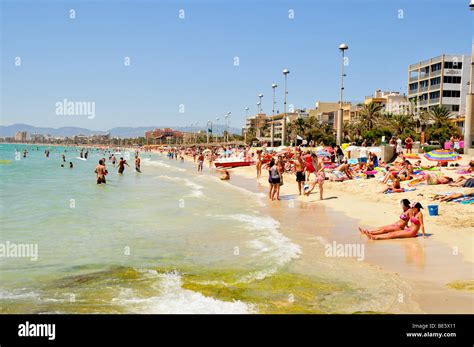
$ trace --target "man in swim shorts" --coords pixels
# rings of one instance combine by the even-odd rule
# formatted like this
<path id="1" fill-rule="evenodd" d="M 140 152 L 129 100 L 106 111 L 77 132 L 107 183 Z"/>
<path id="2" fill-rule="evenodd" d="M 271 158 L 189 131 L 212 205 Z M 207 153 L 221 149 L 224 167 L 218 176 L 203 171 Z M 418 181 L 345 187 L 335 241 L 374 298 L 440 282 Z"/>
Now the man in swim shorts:
<path id="1" fill-rule="evenodd" d="M 99 160 L 99 165 L 96 167 L 95 172 L 97 176 L 97 184 L 106 184 L 106 180 L 105 177 L 106 173 L 106 169 L 104 163 L 102 159 Z"/>

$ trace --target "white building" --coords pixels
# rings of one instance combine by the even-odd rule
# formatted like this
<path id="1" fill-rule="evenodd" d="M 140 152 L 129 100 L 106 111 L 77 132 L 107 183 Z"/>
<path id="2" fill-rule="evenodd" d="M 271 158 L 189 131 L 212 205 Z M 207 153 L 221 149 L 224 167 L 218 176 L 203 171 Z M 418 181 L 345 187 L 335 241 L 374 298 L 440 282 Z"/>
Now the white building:
<path id="1" fill-rule="evenodd" d="M 468 87 L 471 59 L 470 55 L 450 55 L 445 54 L 414 64 L 409 65 L 408 70 L 408 97 L 410 102 L 415 105 L 415 111 L 422 111 L 431 109 L 434 105 L 442 105 L 457 115 L 465 114 L 466 102 L 466 96 Z"/>

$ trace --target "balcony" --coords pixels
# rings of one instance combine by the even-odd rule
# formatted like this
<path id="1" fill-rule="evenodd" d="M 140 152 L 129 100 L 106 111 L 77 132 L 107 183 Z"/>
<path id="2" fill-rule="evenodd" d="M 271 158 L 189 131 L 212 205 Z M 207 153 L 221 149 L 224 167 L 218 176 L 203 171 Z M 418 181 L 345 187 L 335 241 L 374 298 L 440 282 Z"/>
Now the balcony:
<path id="1" fill-rule="evenodd" d="M 431 71 L 430 76 L 432 77 L 441 76 L 441 70 L 436 70 L 438 71 Z"/>
<path id="2" fill-rule="evenodd" d="M 409 78 L 409 82 L 414 82 L 418 81 L 418 77 L 420 76 L 416 75 L 418 76 L 413 76 Z"/>
<path id="3" fill-rule="evenodd" d="M 428 86 L 424 87 L 420 87 L 419 90 L 420 93 L 425 92 L 429 91 L 428 90 Z"/>
<path id="4" fill-rule="evenodd" d="M 439 90 L 441 85 L 442 84 L 436 84 L 434 85 L 430 85 L 430 91 L 432 91 Z"/>
<path id="5" fill-rule="evenodd" d="M 419 100 L 418 104 L 419 106 L 426 105 L 428 104 L 428 100 Z"/>
<path id="6" fill-rule="evenodd" d="M 409 96 L 410 95 L 419 93 L 418 92 L 418 88 L 414 89 L 412 89 L 408 91 Z"/>
<path id="7" fill-rule="evenodd" d="M 440 102 L 440 98 L 433 98 L 435 99 L 430 99 L 429 102 L 430 105 L 435 104 L 439 104 Z"/>

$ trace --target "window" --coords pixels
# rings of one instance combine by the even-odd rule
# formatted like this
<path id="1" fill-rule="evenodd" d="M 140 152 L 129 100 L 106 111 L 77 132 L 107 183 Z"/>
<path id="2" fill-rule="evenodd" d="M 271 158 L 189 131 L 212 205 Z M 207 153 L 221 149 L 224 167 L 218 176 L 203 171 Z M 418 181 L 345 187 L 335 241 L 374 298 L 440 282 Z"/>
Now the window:
<path id="1" fill-rule="evenodd" d="M 421 81 L 420 84 L 420 88 L 428 87 L 428 80 L 423 80 L 425 81 Z"/>
<path id="2" fill-rule="evenodd" d="M 444 64 L 444 68 L 447 69 L 462 69 L 462 62 L 452 61 L 454 62 L 445 62 Z"/>
<path id="3" fill-rule="evenodd" d="M 435 77 L 437 78 L 432 78 L 430 81 L 430 85 L 432 86 L 439 85 L 441 81 L 441 78 L 439 77 Z"/>
<path id="4" fill-rule="evenodd" d="M 461 82 L 461 77 L 459 76 L 444 76 L 443 81 L 445 83 L 451 83 L 460 84 Z"/>
<path id="5" fill-rule="evenodd" d="M 409 85 L 409 89 L 412 90 L 416 90 L 418 87 L 418 83 L 413 83 Z"/>
<path id="6" fill-rule="evenodd" d="M 434 71 L 438 71 L 441 70 L 441 63 L 436 63 L 438 64 L 435 64 L 431 66 L 431 69 L 434 73 Z"/>
<path id="7" fill-rule="evenodd" d="M 440 92 L 438 91 L 434 92 L 430 92 L 429 95 L 430 99 L 436 99 L 440 97 Z"/>
<path id="8" fill-rule="evenodd" d="M 443 90 L 443 97 L 460 97 L 460 91 L 447 90 Z"/>
<path id="9" fill-rule="evenodd" d="M 452 105 L 452 111 L 459 111 L 459 105 Z"/>

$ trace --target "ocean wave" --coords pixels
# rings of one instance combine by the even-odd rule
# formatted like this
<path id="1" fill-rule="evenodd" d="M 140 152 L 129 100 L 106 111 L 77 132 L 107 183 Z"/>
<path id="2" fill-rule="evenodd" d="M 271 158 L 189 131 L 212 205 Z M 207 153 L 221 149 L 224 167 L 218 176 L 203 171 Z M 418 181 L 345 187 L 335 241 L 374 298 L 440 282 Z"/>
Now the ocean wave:
<path id="1" fill-rule="evenodd" d="M 301 247 L 279 232 L 280 224 L 278 221 L 268 216 L 258 216 L 242 214 L 220 215 L 213 215 L 209 214 L 206 216 L 211 216 L 219 218 L 243 222 L 245 230 L 261 232 L 254 239 L 246 243 L 248 247 L 256 250 L 256 256 L 260 257 L 263 255 L 269 257 L 274 264 L 264 269 L 251 272 L 239 278 L 236 283 L 248 283 L 257 280 L 261 280 L 276 273 L 280 267 L 295 259 L 299 258 L 302 252 Z M 209 282 L 209 284 L 215 284 L 215 282 Z"/>
<path id="2" fill-rule="evenodd" d="M 227 188 L 244 194 L 250 196 L 255 199 L 251 201 L 256 202 L 258 206 L 265 207 L 266 205 L 265 200 L 267 196 L 267 194 L 263 193 L 256 193 L 249 190 L 233 184 L 229 184 L 229 182 L 221 180 L 217 177 L 213 176 L 201 175 L 203 176 L 198 176 L 197 179 L 201 180 L 205 180 L 214 182 L 218 182 L 218 184 L 221 184 L 226 185 Z"/>
<path id="3" fill-rule="evenodd" d="M 152 160 L 149 158 L 143 158 L 142 160 L 142 164 L 144 164 L 146 166 L 152 166 L 165 168 L 169 169 L 173 171 L 185 172 L 186 170 L 182 168 L 178 168 L 168 164 L 160 160 Z"/>
<path id="4" fill-rule="evenodd" d="M 40 294 L 33 291 L 29 291 L 26 289 L 21 289 L 10 291 L 4 289 L 0 289 L 0 300 L 14 300 L 39 298 Z"/>
<path id="5" fill-rule="evenodd" d="M 174 182 L 179 182 L 184 184 L 184 185 L 193 189 L 190 194 L 186 195 L 186 197 L 195 198 L 200 198 L 204 196 L 204 192 L 203 194 L 202 190 L 204 187 L 186 178 L 168 176 L 166 175 L 160 175 L 155 177 L 155 179 L 159 179 L 166 180 Z"/>
<path id="6" fill-rule="evenodd" d="M 127 288 L 123 288 L 118 297 L 112 300 L 114 303 L 125 306 L 133 313 L 170 314 L 245 314 L 256 313 L 254 306 L 239 301 L 227 302 L 218 300 L 187 289 L 182 289 L 182 276 L 177 272 L 161 273 L 151 270 L 147 270 L 145 276 L 149 277 L 152 276 L 156 279 L 153 286 L 160 295 L 149 297 L 139 297 L 134 289 Z"/>

